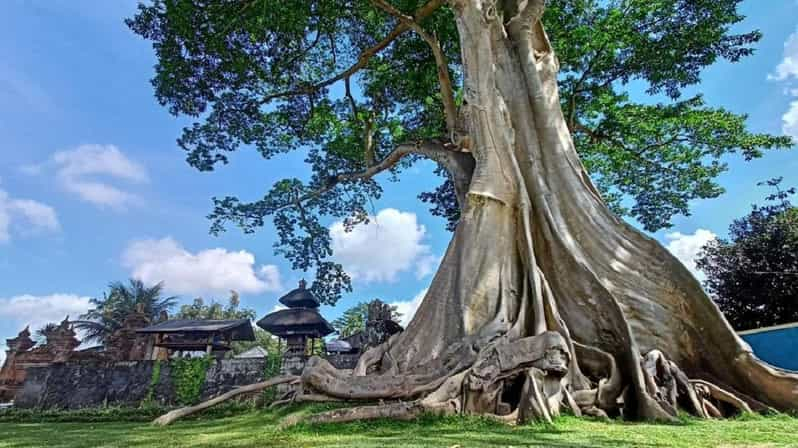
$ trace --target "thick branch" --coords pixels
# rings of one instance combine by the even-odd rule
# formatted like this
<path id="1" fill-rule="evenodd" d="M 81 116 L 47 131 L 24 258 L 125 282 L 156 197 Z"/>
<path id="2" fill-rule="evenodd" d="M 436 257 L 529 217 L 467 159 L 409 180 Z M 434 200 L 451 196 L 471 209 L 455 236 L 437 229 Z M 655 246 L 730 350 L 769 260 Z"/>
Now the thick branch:
<path id="1" fill-rule="evenodd" d="M 196 405 L 177 409 L 169 412 L 153 421 L 154 425 L 164 426 L 168 425 L 176 420 L 201 411 L 233 398 L 239 395 L 248 393 L 257 392 L 279 384 L 287 383 L 296 381 L 298 378 L 294 376 L 281 376 L 266 381 L 245 386 L 239 387 L 219 396 Z"/>
<path id="2" fill-rule="evenodd" d="M 459 196 L 464 196 L 470 182 L 475 164 L 473 157 L 468 153 L 455 151 L 448 149 L 440 141 L 429 140 L 413 143 L 400 144 L 380 161 L 364 170 L 356 172 L 342 173 L 331 177 L 325 186 L 295 199 L 284 205 L 276 208 L 274 212 L 294 206 L 328 192 L 340 183 L 372 178 L 378 174 L 393 167 L 404 157 L 411 154 L 418 154 L 426 157 L 441 164 L 450 172 L 458 194 L 458 202 L 463 198 Z"/>
<path id="3" fill-rule="evenodd" d="M 431 49 L 436 62 L 440 91 L 443 103 L 446 123 L 450 137 L 455 130 L 457 110 L 454 98 L 453 88 L 446 57 L 437 38 L 433 35 L 425 31 L 422 26 L 418 23 L 419 19 L 418 15 L 414 18 L 406 15 L 384 0 L 372 0 L 372 3 L 389 14 L 399 19 L 400 23 L 408 27 L 418 34 L 428 45 Z"/>
<path id="4" fill-rule="evenodd" d="M 281 98 L 311 94 L 318 91 L 323 88 L 350 77 L 366 66 L 371 58 L 385 48 L 397 38 L 411 28 L 407 24 L 400 22 L 389 34 L 376 44 L 362 51 L 358 56 L 357 62 L 342 72 L 332 77 L 315 84 L 304 86 L 293 90 L 285 91 L 265 96 L 261 100 L 261 104 L 265 104 L 277 99 Z M 431 0 L 416 11 L 414 15 L 414 21 L 418 21 L 428 16 L 444 4 L 445 0 Z"/>

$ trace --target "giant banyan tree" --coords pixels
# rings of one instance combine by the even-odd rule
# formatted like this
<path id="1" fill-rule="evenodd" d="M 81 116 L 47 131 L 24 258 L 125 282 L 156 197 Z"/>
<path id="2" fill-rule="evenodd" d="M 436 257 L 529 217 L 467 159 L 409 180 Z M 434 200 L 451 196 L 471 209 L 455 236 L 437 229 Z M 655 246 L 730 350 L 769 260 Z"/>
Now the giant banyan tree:
<path id="1" fill-rule="evenodd" d="M 313 358 L 299 378 L 279 378 L 299 384 L 296 398 L 359 401 L 364 405 L 313 417 L 317 422 L 379 417 L 406 418 L 425 411 L 478 413 L 515 421 L 550 420 L 564 407 L 578 415 L 669 420 L 681 409 L 702 417 L 719 417 L 742 411 L 798 408 L 798 375 L 767 366 L 751 353 L 687 269 L 656 241 L 620 219 L 602 197 L 625 194 L 637 202 L 631 213 L 649 228 L 657 225 L 656 213 L 673 214 L 679 203 L 623 189 L 634 182 L 641 189 L 693 188 L 669 185 L 669 171 L 701 185 L 680 198 L 709 197 L 714 164 L 701 165 L 706 158 L 739 148 L 748 157 L 758 156 L 758 147 L 784 146 L 786 142 L 745 133 L 742 119 L 721 110 L 704 108 L 698 98 L 648 110 L 611 94 L 631 78 L 648 81 L 652 93 L 664 91 L 675 100 L 681 87 L 698 81 L 697 70 L 719 57 L 735 60 L 748 53 L 758 34 L 727 36 L 727 25 L 738 21 L 736 1 L 561 1 L 530 0 L 332 1 L 201 1 L 163 0 L 144 7 L 128 23 L 134 31 L 154 41 L 159 60 L 154 82 L 158 99 L 174 113 L 200 117 L 179 140 L 193 166 L 208 171 L 242 145 L 256 148 L 266 158 L 301 149 L 312 171 L 302 178 L 280 180 L 261 200 L 246 203 L 232 197 L 215 199 L 213 231 L 230 222 L 252 232 L 272 216 L 280 238 L 276 248 L 298 269 L 317 271 L 313 292 L 329 304 L 349 287 L 349 278 L 331 256 L 329 235 L 321 220 L 327 215 L 353 226 L 368 220 L 367 203 L 381 194 L 377 179 L 382 172 L 400 177 L 403 169 L 422 157 L 437 162 L 447 182 L 435 193 L 439 209 L 456 208 L 453 237 L 424 299 L 407 330 L 365 353 L 354 371 L 338 371 L 321 358 Z M 612 23 L 642 42 L 624 43 L 619 36 L 592 42 L 587 55 L 610 49 L 595 65 L 617 64 L 596 75 L 571 46 L 567 71 L 563 71 L 544 22 L 549 18 L 558 26 L 557 40 L 586 39 L 585 30 L 604 36 Z M 707 40 L 668 52 L 659 47 L 681 39 Z M 634 141 L 621 138 L 624 111 L 631 115 Z M 612 190 L 612 177 L 604 160 L 629 176 Z M 588 173 L 574 142 L 594 169 Z M 694 157 L 686 166 L 673 161 Z"/>

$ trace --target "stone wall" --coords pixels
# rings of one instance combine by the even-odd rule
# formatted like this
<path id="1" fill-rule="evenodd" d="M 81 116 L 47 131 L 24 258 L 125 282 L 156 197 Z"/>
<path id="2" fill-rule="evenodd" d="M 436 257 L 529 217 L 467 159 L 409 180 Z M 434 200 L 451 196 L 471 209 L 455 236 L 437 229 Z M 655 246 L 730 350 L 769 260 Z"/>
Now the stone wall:
<path id="1" fill-rule="evenodd" d="M 147 396 L 153 376 L 154 361 L 132 361 L 115 363 L 83 362 L 54 363 L 48 366 L 29 368 L 23 388 L 16 396 L 15 406 L 23 408 L 72 409 L 107 405 L 138 406 Z M 262 359 L 230 359 L 216 362 L 208 369 L 202 395 L 203 399 L 231 390 L 233 387 L 262 381 L 266 362 Z M 160 404 L 169 405 L 174 404 L 176 399 L 168 362 L 161 362 L 159 382 L 153 389 L 153 399 Z"/>

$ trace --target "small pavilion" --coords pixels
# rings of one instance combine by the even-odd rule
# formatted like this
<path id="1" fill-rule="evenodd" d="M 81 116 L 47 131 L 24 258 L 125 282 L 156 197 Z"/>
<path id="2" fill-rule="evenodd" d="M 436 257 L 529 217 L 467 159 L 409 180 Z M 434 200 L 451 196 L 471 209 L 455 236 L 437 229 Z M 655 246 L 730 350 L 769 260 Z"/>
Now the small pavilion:
<path id="1" fill-rule="evenodd" d="M 308 339 L 314 341 L 335 332 L 334 328 L 320 314 L 318 310 L 320 303 L 306 287 L 306 282 L 302 280 L 297 288 L 278 299 L 287 309 L 279 310 L 267 315 L 257 322 L 258 326 L 286 341 L 286 350 L 283 356 L 282 369 L 283 373 L 300 374 L 308 357 Z M 314 347 L 310 347 L 312 353 Z"/>
<path id="2" fill-rule="evenodd" d="M 207 354 L 218 353 L 223 354 L 231 349 L 233 341 L 255 341 L 255 335 L 249 319 L 229 320 L 189 320 L 178 319 L 166 321 L 150 326 L 136 330 L 137 333 L 155 335 L 153 359 L 166 359 L 169 352 L 190 352 L 203 351 Z"/>

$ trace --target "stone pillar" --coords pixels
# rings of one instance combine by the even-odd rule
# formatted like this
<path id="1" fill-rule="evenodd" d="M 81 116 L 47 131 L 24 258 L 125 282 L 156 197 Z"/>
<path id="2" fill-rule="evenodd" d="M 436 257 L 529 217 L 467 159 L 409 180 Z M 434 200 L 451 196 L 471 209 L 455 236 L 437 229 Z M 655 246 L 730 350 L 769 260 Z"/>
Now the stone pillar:
<path id="1" fill-rule="evenodd" d="M 307 341 L 306 336 L 289 336 L 287 339 L 287 348 L 282 357 L 281 374 L 296 375 L 301 374 L 305 366 L 307 359 L 306 351 Z"/>

